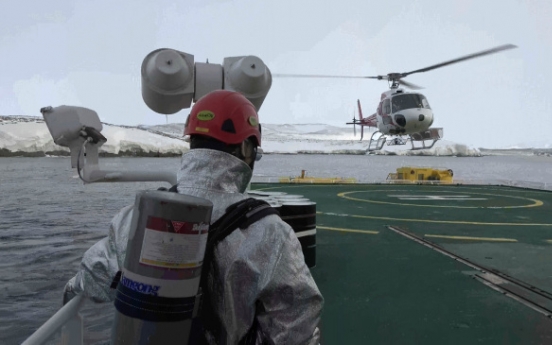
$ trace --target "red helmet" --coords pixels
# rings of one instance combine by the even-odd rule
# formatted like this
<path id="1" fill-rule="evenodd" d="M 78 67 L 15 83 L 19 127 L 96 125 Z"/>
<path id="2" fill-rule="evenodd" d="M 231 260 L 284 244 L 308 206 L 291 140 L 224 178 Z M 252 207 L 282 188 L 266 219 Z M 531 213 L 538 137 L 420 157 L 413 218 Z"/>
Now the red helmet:
<path id="1" fill-rule="evenodd" d="M 184 135 L 198 135 L 209 136 L 227 144 L 238 144 L 252 136 L 256 139 L 258 147 L 261 145 L 261 134 L 257 111 L 252 103 L 240 93 L 224 90 L 218 90 L 207 94 L 198 100 L 191 109 L 184 131 Z"/>

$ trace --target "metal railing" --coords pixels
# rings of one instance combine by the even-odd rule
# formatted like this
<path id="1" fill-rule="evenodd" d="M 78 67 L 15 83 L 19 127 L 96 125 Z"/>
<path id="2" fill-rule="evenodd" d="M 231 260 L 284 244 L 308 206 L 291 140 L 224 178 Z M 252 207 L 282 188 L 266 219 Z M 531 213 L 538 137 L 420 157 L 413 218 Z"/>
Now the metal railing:
<path id="1" fill-rule="evenodd" d="M 61 341 L 61 345 L 79 345 L 83 344 L 83 321 L 79 311 L 85 300 L 84 294 L 79 294 L 66 304 L 59 310 L 38 329 L 28 338 L 21 345 L 38 345 L 43 344 L 51 338 L 57 331 L 62 330 Z"/>

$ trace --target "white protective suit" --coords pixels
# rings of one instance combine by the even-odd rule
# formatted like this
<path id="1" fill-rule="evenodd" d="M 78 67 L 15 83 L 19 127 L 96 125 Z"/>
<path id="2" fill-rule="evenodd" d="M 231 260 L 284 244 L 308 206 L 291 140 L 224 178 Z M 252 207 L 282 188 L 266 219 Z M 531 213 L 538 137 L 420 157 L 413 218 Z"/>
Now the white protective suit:
<path id="1" fill-rule="evenodd" d="M 318 344 L 320 340 L 319 324 L 323 303 L 323 299 L 305 263 L 300 244 L 291 227 L 276 215 L 269 215 L 243 230 L 237 229 L 216 246 L 214 264 L 218 275 L 208 278 L 219 282 L 220 290 L 212 294 L 214 310 L 219 316 L 225 331 L 227 344 L 236 344 L 247 333 L 253 322 L 256 312 L 260 330 L 257 339 L 262 339 L 269 344 Z M 212 223 L 224 214 L 227 207 L 247 197 L 243 194 L 252 176 L 252 170 L 245 162 L 227 153 L 206 149 L 194 149 L 183 155 L 181 169 L 178 174 L 178 192 L 207 199 L 213 203 Z M 64 302 L 83 290 L 86 296 L 97 302 L 114 301 L 116 290 L 109 287 L 117 271 L 123 268 L 132 215 L 132 206 L 126 206 L 114 217 L 110 225 L 108 237 L 98 242 L 84 254 L 80 271 L 66 284 Z M 256 310 L 256 303 L 261 303 L 263 310 Z"/>

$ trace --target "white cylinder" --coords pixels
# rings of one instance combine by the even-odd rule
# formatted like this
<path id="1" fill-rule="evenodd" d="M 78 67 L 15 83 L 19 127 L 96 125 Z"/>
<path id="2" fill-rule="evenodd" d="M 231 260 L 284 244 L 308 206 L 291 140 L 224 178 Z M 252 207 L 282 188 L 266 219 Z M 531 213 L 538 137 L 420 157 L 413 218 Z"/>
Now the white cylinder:
<path id="1" fill-rule="evenodd" d="M 186 344 L 192 330 L 192 323 L 199 306 L 198 292 L 212 209 L 212 203 L 205 199 L 163 191 L 143 191 L 137 194 L 121 279 L 117 286 L 115 305 L 116 310 L 112 332 L 112 344 Z"/>
<path id="2" fill-rule="evenodd" d="M 165 114 L 174 114 L 182 109 L 190 107 L 194 93 L 194 66 L 193 55 L 188 54 L 170 49 L 158 49 L 147 55 L 142 64 L 141 71 L 142 96 L 144 101 L 149 108 L 158 113 Z"/>
<path id="3" fill-rule="evenodd" d="M 202 63 L 195 63 L 195 88 L 194 101 L 196 101 L 205 95 L 213 91 L 223 89 L 223 74 L 224 76 L 222 65 L 218 64 Z"/>
<path id="4" fill-rule="evenodd" d="M 243 57 L 233 57 L 225 58 L 223 64 L 225 75 L 225 83 L 224 88 L 227 90 L 236 91 L 242 93 L 247 99 L 253 103 L 257 110 L 259 110 L 271 86 L 272 78 L 270 71 L 261 59 L 255 56 L 245 56 Z"/>

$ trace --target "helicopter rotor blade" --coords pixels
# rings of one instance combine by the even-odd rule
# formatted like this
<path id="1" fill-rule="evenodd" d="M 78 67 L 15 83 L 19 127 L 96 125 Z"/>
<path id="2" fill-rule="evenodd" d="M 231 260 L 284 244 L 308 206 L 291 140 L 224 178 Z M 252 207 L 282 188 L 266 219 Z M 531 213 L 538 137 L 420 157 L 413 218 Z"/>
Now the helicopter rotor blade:
<path id="1" fill-rule="evenodd" d="M 353 125 L 354 135 L 355 137 L 356 135 L 356 125 L 361 123 L 360 120 L 357 120 L 355 115 L 352 120 L 352 122 L 348 122 L 345 124 L 349 125 L 351 124 Z M 360 126 L 362 126 L 361 124 Z"/>
<path id="2" fill-rule="evenodd" d="M 401 73 L 401 78 L 411 74 L 417 73 L 424 72 L 456 63 L 459 62 L 479 57 L 509 49 L 517 48 L 517 46 L 510 44 L 506 44 L 493 48 L 461 57 L 424 68 L 409 72 Z"/>
<path id="3" fill-rule="evenodd" d="M 422 87 L 417 85 L 409 82 L 407 82 L 401 79 L 398 80 L 399 84 L 400 84 L 413 90 L 419 90 L 424 88 Z"/>
<path id="4" fill-rule="evenodd" d="M 381 80 L 383 79 L 387 79 L 387 76 L 349 76 L 327 75 L 315 75 L 293 74 L 281 74 L 277 73 L 279 74 L 272 74 L 272 77 L 281 78 L 332 78 L 353 79 L 377 79 Z"/>

